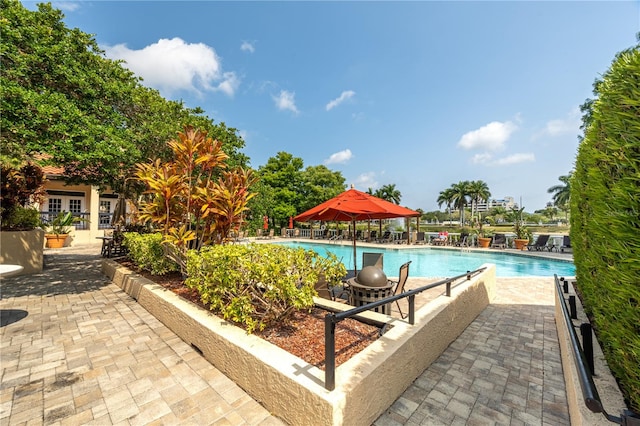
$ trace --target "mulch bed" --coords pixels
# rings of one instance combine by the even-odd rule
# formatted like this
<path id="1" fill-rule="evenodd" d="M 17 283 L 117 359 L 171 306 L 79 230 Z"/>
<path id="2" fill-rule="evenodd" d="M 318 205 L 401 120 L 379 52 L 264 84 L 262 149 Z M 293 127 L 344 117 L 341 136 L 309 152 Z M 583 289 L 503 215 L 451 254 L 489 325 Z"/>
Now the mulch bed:
<path id="1" fill-rule="evenodd" d="M 295 312 L 289 320 L 255 334 L 275 345 L 302 359 L 308 363 L 324 370 L 325 357 L 324 346 L 324 318 L 327 312 L 315 306 L 310 312 L 300 311 Z M 336 325 L 335 339 L 336 357 L 336 366 L 340 365 L 364 349 L 379 337 L 380 328 L 352 319 L 346 319 Z M 172 273 L 161 276 L 151 274 L 145 271 L 140 271 L 134 263 L 125 258 L 115 259 L 119 263 L 204 309 L 208 309 L 201 301 L 197 291 L 186 287 L 180 273 Z M 235 324 L 242 328 L 242 324 Z"/>

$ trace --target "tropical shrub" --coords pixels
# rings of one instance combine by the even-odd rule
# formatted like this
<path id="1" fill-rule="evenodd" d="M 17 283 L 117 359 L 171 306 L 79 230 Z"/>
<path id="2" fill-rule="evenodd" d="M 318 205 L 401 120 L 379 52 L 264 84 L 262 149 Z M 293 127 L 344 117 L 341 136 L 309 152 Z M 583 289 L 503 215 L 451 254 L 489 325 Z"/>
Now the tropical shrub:
<path id="1" fill-rule="evenodd" d="M 575 170 L 571 183 L 571 240 L 574 252 L 578 288 L 584 301 L 586 311 L 591 318 L 609 366 L 616 377 L 631 409 L 640 412 L 640 240 L 640 44 L 618 54 L 611 67 L 594 86 L 595 99 L 587 101 L 583 108 L 583 122 L 584 136 L 579 147 Z"/>
<path id="2" fill-rule="evenodd" d="M 36 163 L 28 162 L 17 165 L 4 160 L 0 164 L 0 181 L 2 186 L 0 208 L 1 226 L 3 230 L 32 230 L 40 225 L 39 215 L 35 209 L 30 207 L 34 203 L 42 201 L 44 193 L 43 185 L 44 177 L 42 169 Z"/>
<path id="3" fill-rule="evenodd" d="M 187 286 L 198 290 L 204 304 L 225 319 L 243 324 L 250 333 L 257 329 L 261 330 L 278 321 L 285 321 L 295 310 L 308 309 L 313 305 L 313 296 L 317 294 L 314 286 L 322 276 L 329 285 L 337 285 L 346 273 L 344 265 L 331 253 L 325 258 L 310 250 L 297 249 L 268 244 L 249 244 L 245 245 L 222 245 L 203 247 L 200 251 L 190 250 L 187 254 Z"/>
<path id="4" fill-rule="evenodd" d="M 207 136 L 206 132 L 186 127 L 183 133 L 178 133 L 179 138 L 168 143 L 173 153 L 173 159 L 165 162 L 158 160 L 149 164 L 138 164 L 136 175 L 146 186 L 146 200 L 140 204 L 139 221 L 150 222 L 161 231 L 164 238 L 165 255 L 169 256 L 185 270 L 187 249 L 198 249 L 205 245 L 224 243 L 230 241 L 232 232 L 238 233 L 244 221 L 244 214 L 247 209 L 247 202 L 254 196 L 248 190 L 249 186 L 255 182 L 251 172 L 238 167 L 229 170 L 225 161 L 229 158 L 222 150 L 222 143 Z"/>
<path id="5" fill-rule="evenodd" d="M 163 275 L 170 272 L 179 270 L 178 265 L 170 259 L 164 256 L 163 241 L 163 237 L 161 233 L 153 233 L 141 234 L 133 232 L 123 232 L 124 244 L 128 250 L 128 257 L 140 268 L 156 275 Z"/>

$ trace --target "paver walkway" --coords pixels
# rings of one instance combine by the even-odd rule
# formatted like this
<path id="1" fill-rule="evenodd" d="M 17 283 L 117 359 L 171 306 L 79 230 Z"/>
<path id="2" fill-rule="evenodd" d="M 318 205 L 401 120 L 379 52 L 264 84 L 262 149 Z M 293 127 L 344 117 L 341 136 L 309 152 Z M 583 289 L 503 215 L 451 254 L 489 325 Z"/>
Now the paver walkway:
<path id="1" fill-rule="evenodd" d="M 395 402 L 375 423 L 376 426 L 407 425 L 570 425 L 557 334 L 554 319 L 553 278 L 510 279 L 500 278 L 497 297 L 462 334 Z"/>
<path id="2" fill-rule="evenodd" d="M 283 424 L 100 273 L 99 246 L 71 248 L 48 252 L 46 270 L 39 274 L 2 280 L 0 307 L 2 314 L 0 357 L 0 425 L 56 424 L 65 425 L 93 424 L 100 425 L 118 424 L 269 425 Z M 553 284 L 551 279 L 500 279 L 497 298 L 434 363 L 404 393 L 376 422 L 376 426 L 407 425 L 569 425 L 569 419 L 553 312 Z"/>
<path id="3" fill-rule="evenodd" d="M 2 298 L 0 305 L 2 316 L 0 356 L 0 424 L 5 425 L 108 425 L 112 424 L 133 425 L 161 424 L 170 425 L 278 425 L 282 423 L 134 301 L 100 274 L 99 246 L 90 251 L 67 249 L 46 256 L 48 265 L 41 274 L 3 279 L 1 283 Z"/>

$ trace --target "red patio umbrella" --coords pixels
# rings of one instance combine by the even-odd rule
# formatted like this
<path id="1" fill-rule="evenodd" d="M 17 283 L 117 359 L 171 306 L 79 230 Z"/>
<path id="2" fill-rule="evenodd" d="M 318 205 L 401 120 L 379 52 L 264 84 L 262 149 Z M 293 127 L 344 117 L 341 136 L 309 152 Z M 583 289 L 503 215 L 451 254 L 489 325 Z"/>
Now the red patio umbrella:
<path id="1" fill-rule="evenodd" d="M 356 256 L 356 242 L 355 221 L 374 219 L 384 219 L 402 217 L 418 217 L 420 213 L 357 190 L 352 188 L 323 203 L 313 208 L 294 217 L 294 220 L 301 222 L 307 222 L 315 220 L 322 221 L 348 221 L 353 223 L 353 236 L 354 268 L 357 273 Z"/>
<path id="2" fill-rule="evenodd" d="M 263 226 L 264 230 L 267 230 L 269 226 L 268 221 L 268 216 L 265 215 L 263 218 Z"/>
<path id="3" fill-rule="evenodd" d="M 290 216 L 289 221 L 289 229 L 293 229 L 293 218 L 294 217 Z"/>

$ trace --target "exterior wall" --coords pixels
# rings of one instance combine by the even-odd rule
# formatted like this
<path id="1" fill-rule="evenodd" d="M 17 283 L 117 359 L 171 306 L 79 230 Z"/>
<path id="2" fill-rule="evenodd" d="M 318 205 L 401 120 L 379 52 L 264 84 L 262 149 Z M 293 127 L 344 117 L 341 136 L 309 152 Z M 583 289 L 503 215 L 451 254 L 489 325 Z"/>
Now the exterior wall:
<path id="1" fill-rule="evenodd" d="M 88 212 L 89 214 L 87 229 L 73 229 L 65 242 L 65 246 L 71 246 L 92 243 L 96 243 L 96 237 L 105 235 L 103 229 L 99 229 L 100 215 L 100 194 L 97 187 L 88 185 L 66 185 L 63 181 L 50 178 L 45 183 L 45 189 L 50 190 L 80 192 L 84 193 L 84 198 L 83 211 Z M 48 211 L 48 197 L 39 208 L 40 211 Z M 113 191 L 107 190 L 106 193 L 110 193 Z"/>
<path id="2" fill-rule="evenodd" d="M 0 264 L 15 264 L 23 266 L 23 271 L 18 275 L 26 275 L 41 272 L 43 268 L 43 255 L 44 233 L 41 229 L 37 229 L 30 231 L 4 231 L 0 233 Z"/>
<path id="3" fill-rule="evenodd" d="M 103 272 L 141 305 L 190 345 L 196 348 L 210 362 L 274 414 L 292 425 L 370 425 L 462 332 L 491 301 L 495 293 L 495 265 L 488 265 L 485 272 L 454 287 L 451 297 L 442 296 L 416 311 L 415 325 L 380 314 L 368 312 L 364 316 L 392 324 L 393 328 L 364 350 L 336 369 L 336 388 L 330 392 L 324 388 L 324 372 L 281 349 L 225 321 L 109 260 L 103 260 Z M 350 307 L 335 302 L 323 301 L 337 309 L 346 309 Z"/>

